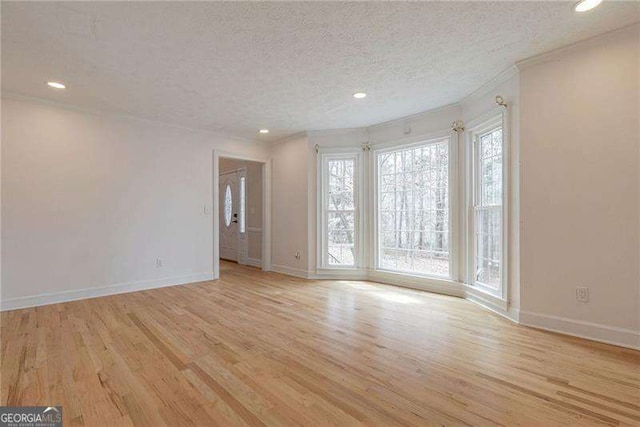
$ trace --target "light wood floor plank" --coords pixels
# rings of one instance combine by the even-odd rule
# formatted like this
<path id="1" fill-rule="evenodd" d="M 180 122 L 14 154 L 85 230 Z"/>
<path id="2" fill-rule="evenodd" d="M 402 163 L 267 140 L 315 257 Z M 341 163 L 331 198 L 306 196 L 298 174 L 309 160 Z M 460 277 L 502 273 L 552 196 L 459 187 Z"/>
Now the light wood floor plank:
<path id="1" fill-rule="evenodd" d="M 1 405 L 62 405 L 65 425 L 195 425 L 199 426 L 376 425 L 640 425 L 640 352 L 519 326 L 513 324 L 465 300 L 366 282 L 304 280 L 223 262 L 221 280 L 179 286 L 1 313 Z"/>

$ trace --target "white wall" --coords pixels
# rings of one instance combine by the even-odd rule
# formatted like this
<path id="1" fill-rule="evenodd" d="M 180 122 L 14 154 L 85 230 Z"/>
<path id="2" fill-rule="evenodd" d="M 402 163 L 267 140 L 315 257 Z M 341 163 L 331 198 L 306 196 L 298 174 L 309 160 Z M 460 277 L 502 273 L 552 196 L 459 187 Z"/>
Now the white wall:
<path id="1" fill-rule="evenodd" d="M 402 143 L 403 140 L 418 141 L 422 138 L 428 138 L 434 134 L 452 130 L 451 129 L 452 122 L 462 118 L 462 110 L 460 104 L 454 104 L 423 113 L 375 125 L 368 128 L 369 141 L 371 145 L 390 143 Z"/>
<path id="2" fill-rule="evenodd" d="M 308 205 L 309 189 L 309 163 L 310 149 L 306 134 L 276 143 L 272 148 L 272 268 L 277 271 L 300 276 L 307 276 L 310 266 L 309 243 L 309 230 L 314 227 L 309 220 L 309 209 Z M 299 252 L 299 258 L 294 257 Z"/>
<path id="3" fill-rule="evenodd" d="M 523 321 L 602 339 L 640 346 L 640 279 L 639 194 L 640 98 L 639 31 L 636 25 L 524 63 L 521 75 L 521 189 L 521 299 Z M 577 286 L 590 287 L 590 303 L 576 302 L 575 291 Z"/>
<path id="4" fill-rule="evenodd" d="M 213 149 L 251 156 L 268 156 L 268 147 L 232 140 L 215 134 L 163 125 L 146 121 L 95 114 L 24 100 L 2 98 L 2 307 L 41 303 L 52 298 L 20 299 L 47 294 L 90 289 L 81 295 L 91 295 L 108 286 L 126 285 L 112 290 L 202 280 L 211 276 L 213 267 L 213 215 L 204 215 L 204 204 L 212 205 Z M 161 268 L 156 267 L 156 257 L 164 260 Z"/>
<path id="5" fill-rule="evenodd" d="M 248 258 L 253 262 L 262 260 L 263 210 L 263 165 L 256 162 L 247 162 L 247 232 L 249 237 L 248 248 Z"/>

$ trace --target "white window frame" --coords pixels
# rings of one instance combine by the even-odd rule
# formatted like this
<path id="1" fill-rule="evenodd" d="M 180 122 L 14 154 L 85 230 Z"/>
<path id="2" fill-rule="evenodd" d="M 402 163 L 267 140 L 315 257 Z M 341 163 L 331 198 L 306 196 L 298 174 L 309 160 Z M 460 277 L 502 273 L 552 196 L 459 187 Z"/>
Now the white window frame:
<path id="1" fill-rule="evenodd" d="M 466 185 L 466 225 L 467 231 L 466 236 L 465 283 L 478 290 L 508 302 L 508 279 L 509 275 L 508 260 L 509 247 L 508 243 L 509 229 L 509 208 L 510 204 L 509 195 L 509 178 L 510 174 L 509 163 L 510 132 L 509 131 L 507 109 L 499 107 L 480 117 L 468 123 L 466 132 L 465 145 L 466 157 L 465 161 Z M 475 276 L 475 250 L 476 246 L 475 225 L 475 201 L 477 196 L 478 172 L 476 153 L 478 136 L 502 127 L 502 213 L 500 271 L 500 282 L 497 290 L 476 281 Z"/>
<path id="2" fill-rule="evenodd" d="M 457 137 L 448 131 L 412 142 L 386 144 L 382 147 L 373 150 L 371 160 L 372 202 L 374 215 L 372 227 L 373 233 L 373 246 L 372 263 L 374 270 L 385 273 L 415 277 L 428 279 L 435 282 L 449 282 L 457 281 L 459 273 L 458 228 L 457 213 L 458 209 L 457 160 Z M 443 276 L 387 269 L 380 266 L 379 197 L 379 169 L 378 158 L 381 154 L 424 146 L 435 143 L 439 143 L 448 140 L 449 200 L 449 277 Z"/>
<path id="3" fill-rule="evenodd" d="M 318 195 L 317 205 L 318 211 L 318 243 L 317 263 L 319 271 L 324 270 L 359 270 L 363 264 L 363 215 L 361 189 L 363 188 L 362 151 L 354 149 L 335 149 L 330 152 L 324 153 L 319 153 L 317 165 Z M 354 160 L 354 226 L 355 230 L 354 245 L 355 259 L 354 265 L 344 266 L 329 264 L 327 259 L 328 247 L 328 209 L 327 204 L 329 187 L 328 162 L 334 160 Z"/>

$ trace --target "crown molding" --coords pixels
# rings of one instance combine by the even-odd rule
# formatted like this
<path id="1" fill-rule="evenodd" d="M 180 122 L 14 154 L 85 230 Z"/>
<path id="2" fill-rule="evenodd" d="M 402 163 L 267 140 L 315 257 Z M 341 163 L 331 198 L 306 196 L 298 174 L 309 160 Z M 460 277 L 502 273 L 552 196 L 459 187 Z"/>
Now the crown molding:
<path id="1" fill-rule="evenodd" d="M 401 123 L 418 120 L 431 115 L 445 110 L 450 109 L 461 107 L 461 102 L 455 102 L 421 112 L 410 115 L 397 118 L 365 127 L 364 129 L 371 130 L 379 128 L 392 126 Z"/>
<path id="2" fill-rule="evenodd" d="M 491 79 L 463 98 L 459 103 L 463 105 L 487 94 L 519 73 L 519 69 L 514 65 L 512 65 L 507 68 Z"/>
<path id="3" fill-rule="evenodd" d="M 515 67 L 520 71 L 522 71 L 536 65 L 541 64 L 553 60 L 574 50 L 583 47 L 600 43 L 608 38 L 616 36 L 627 31 L 640 31 L 640 23 L 637 22 L 605 33 L 604 33 L 579 41 L 569 45 L 521 60 L 516 62 Z"/>
<path id="4" fill-rule="evenodd" d="M 308 137 L 308 131 L 300 131 L 302 132 L 297 132 L 279 139 L 274 140 L 270 142 L 269 143 L 272 147 L 277 145 L 295 140 L 302 138 Z"/>
<path id="5" fill-rule="evenodd" d="M 361 127 L 357 128 L 347 128 L 329 129 L 315 130 L 307 131 L 308 136 L 312 137 L 315 136 L 322 136 L 341 135 L 345 135 L 362 133 L 366 133 L 367 127 Z"/>
<path id="6" fill-rule="evenodd" d="M 261 146 L 265 143 L 259 140 L 242 137 L 215 131 L 203 128 L 191 127 L 169 122 L 150 119 L 138 116 L 132 114 L 120 113 L 104 110 L 82 107 L 71 104 L 25 95 L 14 92 L 3 90 L 0 95 L 1 99 L 6 99 L 51 106 L 68 110 L 87 114 L 103 116 L 120 119 L 136 121 L 153 125 L 194 132 L 203 133 L 221 138 L 243 143 Z"/>

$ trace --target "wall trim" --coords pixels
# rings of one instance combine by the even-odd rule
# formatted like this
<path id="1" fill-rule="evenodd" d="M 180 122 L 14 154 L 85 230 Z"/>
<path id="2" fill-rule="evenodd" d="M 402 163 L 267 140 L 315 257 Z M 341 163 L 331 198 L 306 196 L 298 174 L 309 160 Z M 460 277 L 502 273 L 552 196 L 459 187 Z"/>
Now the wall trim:
<path id="1" fill-rule="evenodd" d="M 313 274 L 310 276 L 314 279 L 339 280 L 348 280 L 367 281 L 368 277 L 367 273 L 359 269 L 332 269 L 329 268 L 325 269 L 319 269 Z"/>
<path id="2" fill-rule="evenodd" d="M 272 159 L 268 156 L 259 156 L 243 155 L 217 149 L 212 150 L 212 151 L 212 169 L 213 173 L 212 180 L 212 204 L 213 208 L 212 213 L 212 217 L 213 269 L 214 279 L 218 279 L 220 274 L 219 261 L 219 228 L 220 226 L 219 217 L 220 212 L 219 187 L 220 173 L 219 175 L 220 161 L 221 157 L 254 162 L 262 163 L 262 177 L 263 193 L 262 202 L 263 208 L 262 229 L 262 271 L 271 271 L 271 214 L 272 170 Z"/>
<path id="3" fill-rule="evenodd" d="M 246 260 L 246 265 L 259 268 L 262 268 L 262 259 L 248 258 Z"/>
<path id="4" fill-rule="evenodd" d="M 457 297 L 464 297 L 464 290 L 462 284 L 454 281 L 433 279 L 388 272 L 371 270 L 367 275 L 367 280 L 369 281 L 419 290 L 425 291 Z"/>
<path id="5" fill-rule="evenodd" d="M 465 293 L 465 297 L 472 298 L 476 300 L 481 301 L 495 309 L 506 311 L 508 308 L 509 304 L 507 300 L 495 295 L 489 293 L 481 288 L 463 283 Z"/>
<path id="6" fill-rule="evenodd" d="M 351 128 L 326 129 L 316 130 L 310 130 L 306 132 L 308 137 L 321 136 L 347 135 L 352 135 L 365 136 L 367 127 Z"/>
<path id="7" fill-rule="evenodd" d="M 517 66 L 512 65 L 507 68 L 491 79 L 463 98 L 459 103 L 464 107 L 464 104 L 477 99 L 495 90 L 499 86 L 518 74 L 519 70 Z"/>
<path id="8" fill-rule="evenodd" d="M 633 349 L 640 350 L 640 331 L 636 331 L 629 329 L 608 326 L 596 323 L 583 321 L 562 317 L 527 311 L 520 311 L 520 323 L 527 326 L 577 337 L 605 343 Z"/>
<path id="9" fill-rule="evenodd" d="M 302 132 L 297 132 L 273 141 L 269 142 L 269 145 L 272 147 L 279 144 L 297 140 L 302 138 L 306 138 L 309 136 L 308 135 L 307 131 L 300 131 Z"/>
<path id="10" fill-rule="evenodd" d="M 146 118 L 137 115 L 112 111 L 104 109 L 84 107 L 73 104 L 33 96 L 25 95 L 16 92 L 1 90 L 0 98 L 3 99 L 40 104 L 87 114 L 95 116 L 105 116 L 120 119 L 136 121 L 158 126 L 166 127 L 181 130 L 207 134 L 218 137 L 222 139 L 235 141 L 246 144 L 261 146 L 262 142 L 260 140 L 237 136 L 207 129 L 182 125 L 168 121 L 163 121 Z"/>
<path id="11" fill-rule="evenodd" d="M 465 285 L 465 294 L 464 298 L 514 323 L 520 323 L 519 320 L 520 313 L 518 308 L 511 307 L 508 302 L 480 291 L 474 289 L 470 290 L 468 285 Z"/>
<path id="12" fill-rule="evenodd" d="M 145 280 L 104 286 L 95 288 L 91 288 L 51 293 L 46 293 L 27 297 L 7 298 L 0 299 L 0 311 L 5 311 L 75 301 L 120 294 L 180 285 L 198 282 L 213 280 L 213 272 L 206 272 L 187 275 Z"/>
<path id="13" fill-rule="evenodd" d="M 312 279 L 312 275 L 309 271 L 302 269 L 281 265 L 273 264 L 271 266 L 271 271 L 283 274 L 301 278 L 308 279 Z"/>
<path id="14" fill-rule="evenodd" d="M 640 29 L 640 24 L 636 22 L 617 29 L 612 30 L 605 33 L 599 34 L 562 47 L 533 56 L 516 62 L 515 66 L 521 71 L 536 65 L 544 63 L 553 60 L 574 50 L 576 48 L 596 44 L 608 38 L 627 31 L 631 31 Z"/>
<path id="15" fill-rule="evenodd" d="M 315 274 L 299 269 L 274 265 L 273 270 L 283 274 L 309 279 L 332 280 L 361 280 L 452 296 L 466 299 L 510 321 L 521 325 L 604 343 L 633 349 L 640 350 L 640 331 L 636 331 L 566 318 L 524 311 L 510 305 L 509 302 L 458 282 L 445 280 L 437 280 L 380 271 L 361 272 L 353 271 L 332 271 L 320 270 Z"/>
<path id="16" fill-rule="evenodd" d="M 316 275 L 306 270 L 273 264 L 271 269 L 277 273 L 307 279 L 352 280 L 363 280 L 463 298 L 475 303 L 513 322 L 526 326 L 636 350 L 640 350 L 640 331 L 609 326 L 556 316 L 520 310 L 510 307 L 507 302 L 475 290 L 470 290 L 468 286 L 452 281 L 437 281 L 390 273 L 375 271 L 363 274 L 354 271 L 346 272 L 337 271 L 333 275 L 323 271 Z M 194 283 L 213 280 L 213 272 L 193 274 L 117 284 L 100 287 L 42 294 L 26 297 L 6 298 L 0 299 L 0 311 L 7 311 L 75 301 Z"/>

